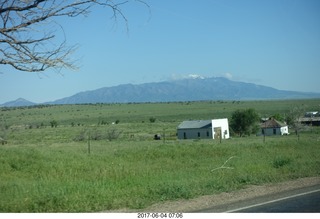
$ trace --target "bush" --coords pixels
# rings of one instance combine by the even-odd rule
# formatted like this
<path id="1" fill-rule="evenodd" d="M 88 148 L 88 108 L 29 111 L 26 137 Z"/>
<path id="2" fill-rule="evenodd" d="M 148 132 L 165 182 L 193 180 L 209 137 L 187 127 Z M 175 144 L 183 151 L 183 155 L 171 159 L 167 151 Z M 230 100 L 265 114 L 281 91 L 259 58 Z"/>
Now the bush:
<path id="1" fill-rule="evenodd" d="M 90 134 L 90 139 L 93 140 L 100 140 L 104 139 L 103 135 L 102 135 L 101 131 L 97 130 L 93 130 Z"/>
<path id="2" fill-rule="evenodd" d="M 101 123 L 99 124 L 103 125 L 107 125 L 108 123 L 104 120 L 103 120 L 99 122 Z"/>
<path id="3" fill-rule="evenodd" d="M 149 120 L 152 124 L 153 123 L 156 121 L 156 118 L 154 117 L 150 117 Z"/>
<path id="4" fill-rule="evenodd" d="M 87 131 L 85 130 L 81 130 L 81 132 L 72 140 L 77 141 L 83 141 L 87 140 Z"/>
<path id="5" fill-rule="evenodd" d="M 110 141 L 114 140 L 119 138 L 119 137 L 122 132 L 117 130 L 118 129 L 113 129 L 115 128 L 107 130 L 106 134 L 106 138 Z"/>
<path id="6" fill-rule="evenodd" d="M 55 129 L 58 125 L 58 122 L 56 120 L 52 120 L 51 122 L 50 120 L 50 124 L 52 128 L 55 127 Z"/>
<path id="7" fill-rule="evenodd" d="M 96 140 L 94 141 L 103 140 L 108 140 L 110 141 L 118 139 L 122 132 L 114 128 L 110 128 L 112 129 L 108 129 L 105 133 L 97 129 L 91 130 L 84 129 L 80 131 L 80 132 L 77 136 L 72 139 L 75 141 L 86 141 L 90 136 L 90 140 Z"/>
<path id="8" fill-rule="evenodd" d="M 282 157 L 277 157 L 273 162 L 273 166 L 274 168 L 278 168 L 282 167 L 291 163 L 291 159 L 290 158 Z"/>

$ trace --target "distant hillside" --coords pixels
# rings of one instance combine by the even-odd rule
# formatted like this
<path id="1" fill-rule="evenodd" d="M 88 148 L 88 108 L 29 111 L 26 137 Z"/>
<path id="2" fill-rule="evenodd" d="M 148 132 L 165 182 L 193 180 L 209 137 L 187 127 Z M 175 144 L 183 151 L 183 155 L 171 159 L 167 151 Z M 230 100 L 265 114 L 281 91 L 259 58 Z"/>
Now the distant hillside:
<path id="1" fill-rule="evenodd" d="M 238 82 L 221 77 L 204 78 L 193 74 L 192 77 L 185 79 L 170 81 L 140 84 L 136 85 L 130 84 L 125 84 L 111 87 L 107 87 L 89 91 L 81 92 L 69 97 L 63 98 L 55 101 L 44 103 L 42 104 L 73 104 L 96 103 L 112 103 L 157 102 L 191 101 L 212 100 L 260 100 L 283 99 L 320 98 L 320 93 L 313 93 L 289 91 L 280 90 L 265 86 L 257 85 L 252 83 Z M 21 98 L 2 104 L 0 107 L 15 107 L 36 105 L 37 104 Z"/>
<path id="2" fill-rule="evenodd" d="M 153 83 L 148 83 L 136 85 L 131 84 L 127 84 L 111 87 L 100 88 L 96 90 L 81 92 L 69 97 L 68 97 L 51 102 L 51 104 L 70 104 L 93 103 L 117 103 L 140 102 L 160 102 L 183 101 L 216 100 L 255 100 L 278 99 L 320 98 L 320 93 L 309 93 L 279 90 L 269 87 L 248 83 L 232 81 L 221 77 L 216 77 L 208 78 L 196 77 L 186 79 Z"/>
<path id="3" fill-rule="evenodd" d="M 0 105 L 0 107 L 13 107 L 28 106 L 36 105 L 36 103 L 31 102 L 22 98 L 18 98 L 18 99 L 13 101 L 7 102 L 3 104 Z"/>

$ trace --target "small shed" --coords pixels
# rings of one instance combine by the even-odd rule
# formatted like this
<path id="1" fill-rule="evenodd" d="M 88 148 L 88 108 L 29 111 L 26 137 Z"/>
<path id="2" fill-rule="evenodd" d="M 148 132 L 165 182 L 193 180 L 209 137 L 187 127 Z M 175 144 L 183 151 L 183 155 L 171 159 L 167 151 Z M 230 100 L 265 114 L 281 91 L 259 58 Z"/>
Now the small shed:
<path id="1" fill-rule="evenodd" d="M 280 122 L 273 118 L 270 118 L 270 119 L 260 124 L 260 133 L 259 131 L 258 135 L 266 135 L 268 136 L 273 135 L 287 135 L 289 134 L 288 129 L 288 125 L 284 123 Z"/>
<path id="2" fill-rule="evenodd" d="M 226 119 L 204 120 L 197 120 L 183 121 L 177 128 L 177 133 L 178 139 L 220 139 L 220 138 L 224 139 L 228 139 L 229 137 L 229 132 L 228 119 L 224 118 Z"/>

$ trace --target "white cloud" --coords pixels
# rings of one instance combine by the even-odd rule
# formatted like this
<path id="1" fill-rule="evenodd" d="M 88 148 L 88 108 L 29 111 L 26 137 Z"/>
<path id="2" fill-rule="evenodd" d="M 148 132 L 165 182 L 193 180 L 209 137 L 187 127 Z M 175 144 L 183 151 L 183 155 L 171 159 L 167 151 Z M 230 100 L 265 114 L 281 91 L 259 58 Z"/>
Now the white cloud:
<path id="1" fill-rule="evenodd" d="M 204 79 L 207 77 L 197 74 L 172 74 L 170 78 L 171 78 L 171 80 L 189 79 Z"/>
<path id="2" fill-rule="evenodd" d="M 188 78 L 195 79 L 203 79 L 206 77 L 196 74 L 190 74 L 186 77 Z"/>
<path id="3" fill-rule="evenodd" d="M 227 72 L 228 73 L 224 73 L 223 76 L 224 77 L 230 80 L 233 78 L 232 74 Z"/>

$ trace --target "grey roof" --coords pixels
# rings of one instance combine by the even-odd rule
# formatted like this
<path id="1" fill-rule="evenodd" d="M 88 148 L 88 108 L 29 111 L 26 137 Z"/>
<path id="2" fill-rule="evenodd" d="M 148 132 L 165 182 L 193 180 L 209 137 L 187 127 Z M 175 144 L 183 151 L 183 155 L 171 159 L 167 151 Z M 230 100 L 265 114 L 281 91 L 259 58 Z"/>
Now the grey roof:
<path id="1" fill-rule="evenodd" d="M 178 129 L 188 129 L 203 128 L 208 127 L 212 125 L 212 121 L 210 120 L 194 120 L 190 121 L 183 121 L 178 127 Z"/>

